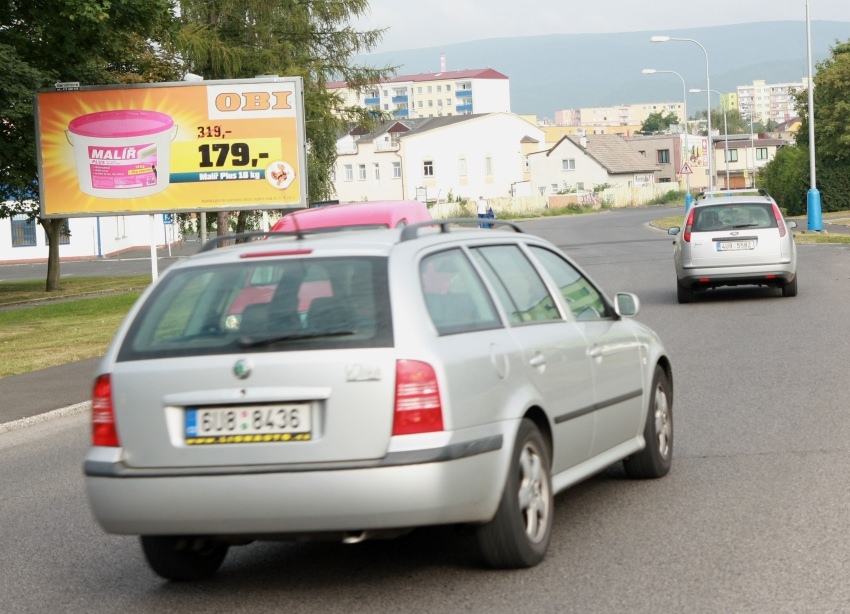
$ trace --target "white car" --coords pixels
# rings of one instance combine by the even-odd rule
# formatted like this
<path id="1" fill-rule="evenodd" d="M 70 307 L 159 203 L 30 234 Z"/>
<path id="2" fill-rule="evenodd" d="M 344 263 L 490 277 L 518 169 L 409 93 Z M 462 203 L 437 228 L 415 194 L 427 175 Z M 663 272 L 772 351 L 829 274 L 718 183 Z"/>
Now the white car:
<path id="1" fill-rule="evenodd" d="M 268 539 L 334 539 L 349 543 L 402 534 L 422 525 L 473 524 L 485 562 L 495 567 L 528 567 L 545 557 L 553 523 L 553 495 L 621 460 L 635 478 L 658 478 L 671 468 L 673 439 L 671 363 L 656 333 L 634 320 L 639 300 L 624 292 L 612 303 L 582 271 L 550 243 L 503 221 L 493 222 L 510 230 L 479 231 L 476 219 L 424 222 L 403 229 L 271 234 L 264 240 L 206 250 L 169 267 L 132 308 L 100 365 L 92 401 L 93 440 L 83 468 L 93 515 L 108 533 L 139 535 L 144 553 L 155 573 L 172 580 L 200 579 L 216 572 L 230 546 Z M 270 291 L 245 293 L 253 282 Z M 232 302 L 244 302 L 235 318 Z"/>
<path id="2" fill-rule="evenodd" d="M 797 224 L 793 220 L 786 222 L 776 202 L 762 190 L 728 190 L 721 192 L 708 192 L 705 198 L 698 198 L 685 214 L 683 226 L 670 228 L 667 233 L 675 236 L 674 262 L 677 279 L 677 298 L 679 303 L 691 303 L 697 291 L 723 286 L 754 285 L 781 288 L 783 296 L 797 296 L 797 252 L 792 230 Z"/>

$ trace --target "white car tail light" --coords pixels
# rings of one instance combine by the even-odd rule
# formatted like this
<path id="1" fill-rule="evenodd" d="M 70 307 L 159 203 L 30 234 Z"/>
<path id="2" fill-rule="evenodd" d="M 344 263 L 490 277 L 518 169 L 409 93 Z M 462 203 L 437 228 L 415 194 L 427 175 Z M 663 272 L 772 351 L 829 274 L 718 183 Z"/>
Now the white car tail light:
<path id="1" fill-rule="evenodd" d="M 777 224 L 780 233 L 780 237 L 785 237 L 787 230 L 785 225 L 780 211 L 776 203 L 773 203 L 772 207 Z"/>
<path id="2" fill-rule="evenodd" d="M 111 389 L 111 379 L 109 375 L 101 375 L 96 379 L 93 390 L 91 413 L 92 425 L 92 446 L 116 447 L 120 446 L 115 423 Z"/>
<path id="3" fill-rule="evenodd" d="M 693 222 L 694 220 L 694 210 L 695 209 L 691 208 L 688 215 L 686 222 L 684 231 L 683 238 L 685 242 L 690 242 Z"/>
<path id="4" fill-rule="evenodd" d="M 396 382 L 393 436 L 439 431 L 443 430 L 442 407 L 439 389 L 434 369 L 427 363 L 410 360 L 398 360 L 396 364 Z"/>

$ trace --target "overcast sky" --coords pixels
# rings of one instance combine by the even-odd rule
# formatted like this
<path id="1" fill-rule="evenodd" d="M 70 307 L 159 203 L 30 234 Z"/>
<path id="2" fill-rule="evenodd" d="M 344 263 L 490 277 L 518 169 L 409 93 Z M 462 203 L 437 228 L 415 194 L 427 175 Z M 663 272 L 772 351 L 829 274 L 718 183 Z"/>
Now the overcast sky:
<path id="1" fill-rule="evenodd" d="M 790 20 L 805 21 L 807 0 L 654 0 L 650 2 L 643 0 L 428 0 L 422 3 L 411 0 L 369 0 L 370 15 L 354 24 L 359 29 L 388 28 L 381 42 L 372 53 L 428 47 L 491 38 L 540 35 L 652 31 L 662 34 L 667 30 L 761 21 Z M 850 22 L 850 0 L 809 0 L 810 19 Z"/>

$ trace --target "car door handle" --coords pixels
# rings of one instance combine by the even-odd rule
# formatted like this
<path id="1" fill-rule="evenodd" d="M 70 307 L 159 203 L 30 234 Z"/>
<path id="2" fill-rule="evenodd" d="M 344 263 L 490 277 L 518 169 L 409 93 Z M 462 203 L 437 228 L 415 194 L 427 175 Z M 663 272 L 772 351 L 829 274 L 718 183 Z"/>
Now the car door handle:
<path id="1" fill-rule="evenodd" d="M 588 353 L 589 357 L 594 358 L 594 359 L 601 358 L 603 354 L 603 350 L 598 346 L 594 346 L 594 347 L 590 349 Z"/>
<path id="2" fill-rule="evenodd" d="M 529 360 L 529 364 L 534 367 L 544 366 L 546 362 L 545 356 L 543 354 L 537 353 Z"/>

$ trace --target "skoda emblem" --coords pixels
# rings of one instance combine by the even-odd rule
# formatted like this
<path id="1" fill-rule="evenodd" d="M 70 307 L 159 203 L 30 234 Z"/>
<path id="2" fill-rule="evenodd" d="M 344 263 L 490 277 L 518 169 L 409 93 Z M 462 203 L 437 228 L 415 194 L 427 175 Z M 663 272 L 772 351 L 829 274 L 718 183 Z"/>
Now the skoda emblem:
<path id="1" fill-rule="evenodd" d="M 247 379 L 250 375 L 252 371 L 252 365 L 248 360 L 240 359 L 234 364 L 233 371 L 237 378 L 242 379 Z"/>

